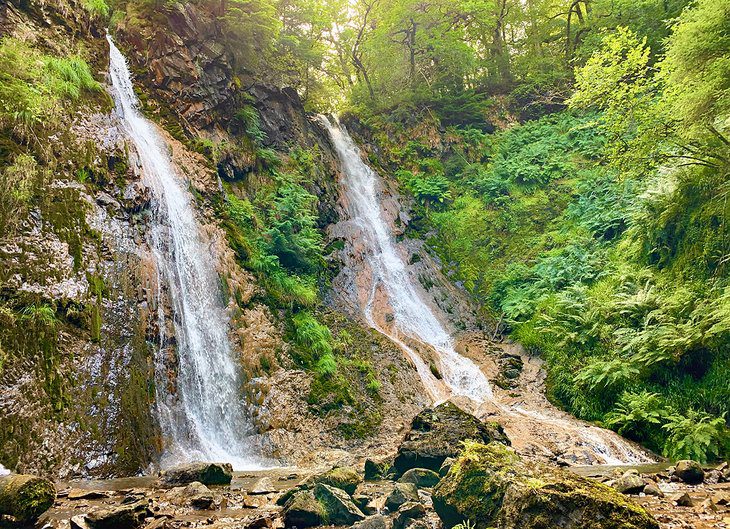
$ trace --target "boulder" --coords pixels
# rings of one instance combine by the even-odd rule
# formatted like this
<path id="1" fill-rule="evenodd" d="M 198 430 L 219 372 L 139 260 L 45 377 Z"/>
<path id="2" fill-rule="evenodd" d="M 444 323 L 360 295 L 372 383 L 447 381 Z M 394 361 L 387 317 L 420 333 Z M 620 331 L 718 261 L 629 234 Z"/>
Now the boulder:
<path id="1" fill-rule="evenodd" d="M 659 488 L 656 483 L 651 482 L 645 485 L 642 492 L 648 496 L 664 497 L 664 493 Z"/>
<path id="2" fill-rule="evenodd" d="M 467 442 L 463 452 L 446 475 L 434 489 L 432 497 L 434 507 L 445 527 L 450 528 L 469 519 L 479 529 L 491 528 L 504 529 L 518 527 L 522 529 L 553 528 L 588 529 L 658 529 L 658 524 L 647 512 L 611 487 L 574 474 L 566 469 L 532 461 L 525 462 L 510 448 L 500 443 L 483 444 Z"/>
<path id="3" fill-rule="evenodd" d="M 613 487 L 620 492 L 626 494 L 633 494 L 641 492 L 646 485 L 646 481 L 639 475 L 633 472 L 627 472 L 614 481 Z"/>
<path id="4" fill-rule="evenodd" d="M 16 521 L 22 524 L 27 524 L 35 521 L 48 509 L 53 505 L 56 497 L 56 489 L 52 482 L 44 478 L 31 475 L 15 474 L 7 474 L 0 477 L 0 515 L 12 516 Z"/>
<path id="5" fill-rule="evenodd" d="M 673 495 L 670 499 L 671 501 L 675 502 L 678 506 L 691 507 L 694 505 L 694 502 L 687 492 L 679 493 Z"/>
<path id="6" fill-rule="evenodd" d="M 326 519 L 331 525 L 350 525 L 361 520 L 365 519 L 365 516 L 345 491 L 319 482 L 313 489 L 314 496 L 321 504 L 324 508 Z"/>
<path id="7" fill-rule="evenodd" d="M 161 472 L 156 484 L 163 487 L 171 487 L 189 484 L 195 482 L 199 482 L 205 485 L 223 485 L 230 484 L 233 474 L 232 466 L 227 463 L 214 463 L 195 462 L 182 465 Z"/>
<path id="8" fill-rule="evenodd" d="M 457 457 L 463 441 L 472 440 L 487 444 L 493 441 L 510 444 L 501 426 L 496 423 L 484 423 L 472 415 L 462 410 L 449 401 L 432 408 L 428 408 L 420 412 L 413 420 L 410 429 L 398 450 L 394 463 L 398 476 L 412 468 L 425 468 L 438 472 L 441 466 L 448 457 Z"/>
<path id="9" fill-rule="evenodd" d="M 200 482 L 194 482 L 184 487 L 182 493 L 183 497 L 187 499 L 188 504 L 195 509 L 210 509 L 214 502 L 214 497 L 210 489 Z"/>
<path id="10" fill-rule="evenodd" d="M 675 466 L 674 475 L 686 483 L 691 484 L 698 484 L 703 482 L 705 474 L 701 466 L 698 462 L 691 460 L 679 460 Z"/>
<path id="11" fill-rule="evenodd" d="M 359 473 L 353 467 L 336 467 L 324 473 L 314 475 L 305 481 L 305 485 L 311 486 L 320 483 L 346 491 L 350 495 L 354 494 L 356 488 L 363 480 Z"/>
<path id="12" fill-rule="evenodd" d="M 393 529 L 403 529 L 408 525 L 410 521 L 422 518 L 426 515 L 426 510 L 422 503 L 416 502 L 409 502 L 402 505 L 398 511 L 393 521 Z"/>
<path id="13" fill-rule="evenodd" d="M 400 506 L 408 502 L 419 502 L 418 490 L 415 484 L 411 483 L 396 483 L 394 488 L 390 494 L 387 497 L 385 501 L 385 507 L 387 507 L 390 512 L 394 512 L 398 510 Z"/>
<path id="14" fill-rule="evenodd" d="M 286 528 L 296 527 L 299 529 L 321 525 L 325 522 L 326 514 L 323 506 L 315 497 L 312 491 L 308 490 L 300 490 L 289 499 L 284 507 L 282 512 L 284 524 Z"/>
<path id="15" fill-rule="evenodd" d="M 369 458 L 365 460 L 364 471 L 364 479 L 367 481 L 373 481 L 387 478 L 392 464 L 387 460 L 379 461 L 373 460 Z"/>
<path id="16" fill-rule="evenodd" d="M 85 520 L 92 529 L 135 529 L 141 526 L 146 516 L 148 515 L 147 502 L 143 500 L 133 503 L 125 505 L 96 509 L 85 516 Z"/>
<path id="17" fill-rule="evenodd" d="M 376 514 L 356 523 L 352 527 L 352 529 L 387 529 L 388 523 L 387 519 L 383 515 Z"/>
<path id="18" fill-rule="evenodd" d="M 439 474 L 429 469 L 415 468 L 414 469 L 410 469 L 405 472 L 398 481 L 402 483 L 413 483 L 419 488 L 430 488 L 435 486 L 438 482 L 440 478 Z"/>

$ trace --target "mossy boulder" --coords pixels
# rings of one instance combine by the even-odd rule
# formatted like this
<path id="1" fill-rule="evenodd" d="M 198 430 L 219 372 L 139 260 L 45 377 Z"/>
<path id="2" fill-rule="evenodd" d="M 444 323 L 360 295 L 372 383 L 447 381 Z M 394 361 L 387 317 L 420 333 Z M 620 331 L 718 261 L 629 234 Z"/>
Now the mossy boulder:
<path id="1" fill-rule="evenodd" d="M 369 458 L 365 460 L 364 467 L 364 479 L 367 481 L 374 481 L 388 478 L 392 464 L 392 460 L 375 460 Z"/>
<path id="2" fill-rule="evenodd" d="M 14 474 L 0 476 L 0 515 L 12 516 L 16 521 L 22 524 L 27 524 L 35 521 L 47 510 L 53 505 L 56 497 L 56 489 L 52 482 L 44 478 L 30 475 Z"/>
<path id="3" fill-rule="evenodd" d="M 309 486 L 313 486 L 320 483 L 346 491 L 350 495 L 354 494 L 356 488 L 363 480 L 362 476 L 353 467 L 336 467 L 323 473 L 314 475 L 307 479 L 305 484 Z"/>
<path id="4" fill-rule="evenodd" d="M 314 496 L 320 503 L 324 509 L 327 522 L 333 525 L 351 525 L 362 520 L 366 517 L 355 504 L 352 499 L 344 490 L 329 486 L 319 482 L 313 489 Z"/>
<path id="5" fill-rule="evenodd" d="M 439 474 L 429 469 L 416 468 L 408 470 L 397 480 L 402 483 L 413 483 L 419 488 L 430 488 L 435 486 L 440 479 Z"/>
<path id="6" fill-rule="evenodd" d="M 300 490 L 290 497 L 283 509 L 282 513 L 285 527 L 288 528 L 296 527 L 300 529 L 317 526 L 324 524 L 326 520 L 326 512 L 324 507 L 315 497 L 311 490 Z"/>
<path id="7" fill-rule="evenodd" d="M 468 520 L 474 523 L 477 529 L 495 528 L 506 529 L 517 527 L 524 529 L 658 529 L 658 524 L 646 511 L 609 486 L 576 475 L 565 469 L 531 461 L 526 463 L 511 449 L 500 443 L 483 444 L 467 442 L 464 450 L 447 474 L 434 489 L 432 498 L 435 509 L 447 529 Z"/>
<path id="8" fill-rule="evenodd" d="M 404 504 L 410 502 L 419 502 L 419 497 L 418 490 L 415 484 L 411 483 L 396 483 L 394 488 L 385 500 L 385 507 L 387 507 L 390 512 L 395 512 Z"/>
<path id="9" fill-rule="evenodd" d="M 484 423 L 472 415 L 462 410 L 449 401 L 432 408 L 423 409 L 413 420 L 409 431 L 400 446 L 393 465 L 400 476 L 411 468 L 424 468 L 438 472 L 441 466 L 447 458 L 457 456 L 462 446 L 462 441 L 471 440 L 486 444 L 495 441 L 509 446 L 510 442 L 500 425 L 496 423 Z"/>

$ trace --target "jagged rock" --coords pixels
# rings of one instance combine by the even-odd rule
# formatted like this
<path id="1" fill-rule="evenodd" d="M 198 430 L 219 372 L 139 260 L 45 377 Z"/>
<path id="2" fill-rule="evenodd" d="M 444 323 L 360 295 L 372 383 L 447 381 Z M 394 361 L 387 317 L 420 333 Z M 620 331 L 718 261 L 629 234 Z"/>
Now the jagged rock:
<path id="1" fill-rule="evenodd" d="M 365 460 L 364 471 L 364 479 L 367 481 L 372 481 L 387 478 L 391 465 L 390 461 L 386 460 L 380 461 L 376 461 L 369 458 Z"/>
<path id="2" fill-rule="evenodd" d="M 110 496 L 110 491 L 96 490 L 76 489 L 72 489 L 67 492 L 66 497 L 70 500 L 95 499 L 106 498 Z"/>
<path id="3" fill-rule="evenodd" d="M 249 494 L 254 495 L 268 494 L 274 492 L 276 492 L 276 488 L 273 483 L 270 477 L 267 476 L 262 478 L 257 481 L 249 492 Z"/>
<path id="4" fill-rule="evenodd" d="M 196 462 L 188 464 L 181 465 L 162 472 L 156 484 L 163 487 L 169 487 L 188 484 L 194 482 L 199 482 L 205 485 L 221 485 L 230 484 L 232 477 L 232 466 L 227 463 L 213 463 Z"/>
<path id="5" fill-rule="evenodd" d="M 730 491 L 725 490 L 721 490 L 714 493 L 712 497 L 712 500 L 714 504 L 722 506 L 730 505 Z"/>
<path id="6" fill-rule="evenodd" d="M 402 529 L 407 525 L 409 521 L 422 518 L 426 515 L 426 509 L 421 503 L 415 502 L 409 502 L 402 505 L 395 516 L 393 523 L 393 529 Z"/>
<path id="7" fill-rule="evenodd" d="M 326 513 L 324 508 L 321 503 L 317 500 L 311 490 L 300 490 L 293 495 L 287 502 L 282 512 L 285 527 L 289 528 L 294 527 L 301 529 L 317 526 L 323 524 L 326 518 Z"/>
<path id="8" fill-rule="evenodd" d="M 71 517 L 69 521 L 71 529 L 91 529 L 90 525 L 87 522 L 84 515 L 76 515 Z"/>
<path id="9" fill-rule="evenodd" d="M 694 502 L 687 492 L 679 493 L 672 496 L 670 500 L 674 502 L 679 506 L 690 507 L 694 505 Z"/>
<path id="10" fill-rule="evenodd" d="M 704 479 L 705 473 L 701 466 L 698 462 L 690 460 L 681 460 L 676 463 L 674 475 L 686 483 L 691 484 L 700 484 Z"/>
<path id="11" fill-rule="evenodd" d="M 185 487 L 182 492 L 183 497 L 187 498 L 187 501 L 190 506 L 196 509 L 208 509 L 214 504 L 214 497 L 210 489 L 200 482 L 193 482 Z"/>
<path id="12" fill-rule="evenodd" d="M 465 450 L 433 491 L 432 499 L 435 510 L 447 528 L 469 520 L 479 529 L 490 527 L 505 529 L 517 527 L 521 529 L 553 528 L 630 529 L 658 529 L 658 524 L 644 509 L 633 503 L 611 487 L 574 474 L 564 469 L 533 461 L 525 462 L 511 448 L 499 443 L 488 444 L 467 443 Z"/>
<path id="13" fill-rule="evenodd" d="M 455 458 L 451 457 L 447 457 L 444 461 L 439 469 L 439 476 L 442 477 L 446 475 L 455 461 Z"/>
<path id="14" fill-rule="evenodd" d="M 351 497 L 356 506 L 367 516 L 375 514 L 375 511 L 370 504 L 371 500 L 371 497 L 365 494 L 356 494 Z"/>
<path id="15" fill-rule="evenodd" d="M 620 492 L 626 494 L 634 494 L 642 491 L 646 485 L 646 481 L 636 473 L 626 472 L 614 482 L 613 487 Z"/>
<path id="16" fill-rule="evenodd" d="M 419 502 L 418 490 L 415 484 L 411 483 L 396 483 L 394 489 L 387 497 L 385 503 L 385 507 L 387 507 L 390 512 L 394 512 L 398 510 L 400 506 L 408 502 Z"/>
<path id="17" fill-rule="evenodd" d="M 655 483 L 647 483 L 643 489 L 643 493 L 649 496 L 664 497 L 664 494 Z"/>
<path id="18" fill-rule="evenodd" d="M 334 525 L 349 525 L 364 519 L 365 515 L 360 510 L 345 491 L 319 482 L 314 488 L 314 496 L 323 506 L 326 514 L 326 518 L 328 522 Z"/>
<path id="19" fill-rule="evenodd" d="M 0 475 L 0 515 L 12 516 L 16 520 L 23 524 L 33 522 L 52 506 L 56 496 L 56 489 L 52 482 L 44 478 L 30 475 L 16 474 Z"/>
<path id="20" fill-rule="evenodd" d="M 320 483 L 344 490 L 349 494 L 354 494 L 356 488 L 363 480 L 359 473 L 353 467 L 336 467 L 326 472 L 312 476 L 304 483 L 309 486 Z"/>
<path id="21" fill-rule="evenodd" d="M 134 529 L 141 526 L 148 513 L 146 501 L 143 500 L 132 504 L 98 509 L 91 512 L 85 516 L 85 520 L 92 529 Z"/>
<path id="22" fill-rule="evenodd" d="M 440 478 L 439 474 L 431 470 L 420 468 L 414 468 L 406 471 L 398 481 L 402 483 L 413 483 L 419 488 L 427 488 L 434 487 L 438 482 Z"/>
<path id="23" fill-rule="evenodd" d="M 419 413 L 412 421 L 411 428 L 398 450 L 394 463 L 399 475 L 412 468 L 425 468 L 438 471 L 446 458 L 457 456 L 461 448 L 461 443 L 466 440 L 473 440 L 485 443 L 496 441 L 509 445 L 509 441 L 501 426 L 496 423 L 483 423 L 472 415 L 462 410 L 449 401 L 432 408 L 428 408 Z"/>
<path id="24" fill-rule="evenodd" d="M 388 519 L 381 515 L 377 514 L 365 519 L 353 525 L 351 529 L 387 529 L 388 525 Z"/>

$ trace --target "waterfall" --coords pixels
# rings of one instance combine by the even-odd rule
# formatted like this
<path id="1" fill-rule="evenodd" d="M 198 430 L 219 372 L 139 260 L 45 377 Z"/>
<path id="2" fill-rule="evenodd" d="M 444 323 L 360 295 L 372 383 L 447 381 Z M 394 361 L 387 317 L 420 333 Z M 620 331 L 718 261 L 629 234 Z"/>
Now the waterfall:
<path id="1" fill-rule="evenodd" d="M 396 249 L 390 229 L 383 215 L 378 195 L 379 178 L 371 168 L 364 163 L 359 149 L 345 129 L 321 115 L 320 120 L 327 129 L 340 159 L 343 172 L 343 185 L 350 219 L 362 230 L 368 263 L 372 270 L 371 293 L 370 298 L 364 309 L 364 315 L 370 325 L 388 336 L 405 350 L 414 363 L 421 379 L 434 400 L 441 400 L 451 395 L 465 396 L 478 403 L 492 400 L 492 391 L 486 376 L 474 362 L 456 352 L 451 337 L 429 306 L 408 271 L 404 259 Z M 378 288 L 383 288 L 388 298 L 388 305 L 392 308 L 396 332 L 386 330 L 374 320 L 372 301 Z M 447 388 L 442 386 L 420 356 L 398 335 L 427 344 L 436 352 L 439 362 L 438 369 Z"/>
<path id="2" fill-rule="evenodd" d="M 550 446 L 557 435 L 571 439 L 572 448 L 592 454 L 595 460 L 607 464 L 631 464 L 653 462 L 652 458 L 644 451 L 629 444 L 616 434 L 572 418 L 565 418 L 548 404 L 544 408 L 544 413 L 496 401 L 486 377 L 478 365 L 455 351 L 452 338 L 429 306 L 425 292 L 417 286 L 396 246 L 389 226 L 384 217 L 379 198 L 380 178 L 363 160 L 360 150 L 344 128 L 321 115 L 320 120 L 327 130 L 338 155 L 342 171 L 342 185 L 345 207 L 350 222 L 357 227 L 354 244 L 365 255 L 360 256 L 369 269 L 369 296 L 361 308 L 369 325 L 387 336 L 404 350 L 412 360 L 425 387 L 435 402 L 454 396 L 466 396 L 476 403 L 488 403 L 510 424 L 528 425 L 528 431 L 540 433 L 532 442 L 547 441 Z M 436 354 L 444 384 L 437 380 L 430 368 L 410 343 L 415 341 L 427 344 Z M 383 292 L 387 298 L 386 305 L 393 313 L 394 325 L 387 330 L 375 317 L 381 315 L 383 306 L 374 307 L 378 292 Z M 354 278 L 360 288 L 364 288 L 361 278 Z"/>
<path id="3" fill-rule="evenodd" d="M 238 469 L 259 467 L 262 463 L 245 439 L 253 433 L 244 402 L 241 377 L 228 337 L 229 325 L 209 244 L 201 232 L 186 181 L 180 177 L 171 159 L 169 147 L 154 125 L 141 114 L 126 60 L 108 35 L 110 48 L 110 73 L 116 109 L 126 132 L 136 148 L 143 175 L 143 181 L 151 190 L 154 202 L 149 240 L 155 259 L 160 283 L 165 285 L 172 307 L 174 326 L 174 337 L 164 335 L 164 316 L 160 307 L 160 350 L 156 361 L 157 413 L 166 444 L 161 464 L 165 466 L 194 460 L 230 462 Z M 174 341 L 179 363 L 175 391 L 165 390 L 170 383 L 162 358 L 163 349 Z"/>

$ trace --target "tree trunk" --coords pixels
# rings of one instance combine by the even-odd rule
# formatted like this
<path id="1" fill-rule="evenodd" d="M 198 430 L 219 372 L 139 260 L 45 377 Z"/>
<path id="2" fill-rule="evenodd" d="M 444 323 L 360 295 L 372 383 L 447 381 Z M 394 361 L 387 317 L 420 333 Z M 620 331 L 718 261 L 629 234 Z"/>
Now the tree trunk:
<path id="1" fill-rule="evenodd" d="M 52 482 L 44 478 L 30 475 L 12 474 L 0 477 L 0 515 L 8 515 L 13 517 L 20 523 L 34 522 L 49 508 L 53 505 L 56 495 L 56 489 Z"/>

